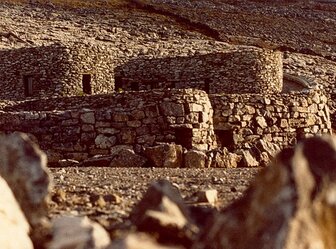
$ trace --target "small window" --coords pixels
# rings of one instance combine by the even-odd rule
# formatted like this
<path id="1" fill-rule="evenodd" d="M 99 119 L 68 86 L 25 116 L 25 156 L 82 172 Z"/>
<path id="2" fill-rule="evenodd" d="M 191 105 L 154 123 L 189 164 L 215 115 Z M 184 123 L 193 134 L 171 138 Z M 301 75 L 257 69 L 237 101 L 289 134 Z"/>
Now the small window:
<path id="1" fill-rule="evenodd" d="M 25 96 L 32 96 L 33 94 L 33 76 L 24 76 L 23 79 L 24 86 Z"/>
<path id="2" fill-rule="evenodd" d="M 91 84 L 91 75 L 89 74 L 83 74 L 82 80 L 83 92 L 87 94 L 91 94 L 92 93 Z"/>

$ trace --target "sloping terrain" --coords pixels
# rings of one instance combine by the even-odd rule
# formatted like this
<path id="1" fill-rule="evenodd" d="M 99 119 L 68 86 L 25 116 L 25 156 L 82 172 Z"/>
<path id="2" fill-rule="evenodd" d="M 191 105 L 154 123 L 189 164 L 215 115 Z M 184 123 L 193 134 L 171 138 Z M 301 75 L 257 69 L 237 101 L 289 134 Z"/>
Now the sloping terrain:
<path id="1" fill-rule="evenodd" d="M 46 45 L 57 42 L 67 43 L 82 42 L 114 46 L 116 50 L 130 57 L 135 56 L 142 50 L 152 49 L 160 54 L 160 47 L 176 43 L 182 49 L 188 48 L 189 44 L 198 41 L 209 47 L 215 46 L 213 41 L 220 41 L 236 45 L 252 45 L 285 51 L 284 64 L 285 72 L 302 76 L 322 85 L 328 90 L 332 107 L 334 100 L 336 76 L 336 3 L 320 3 L 312 1 L 258 1 L 236 0 L 159 0 L 133 1 L 71 1 L 55 0 L 46 2 L 42 1 L 0 1 L 0 49 L 6 49 Z M 227 206 L 232 200 L 241 196 L 258 169 L 242 169 L 226 170 L 222 169 L 200 170 L 126 169 L 104 168 L 68 168 L 66 169 L 53 169 L 55 184 L 51 216 L 62 214 L 89 215 L 97 220 L 112 232 L 124 221 L 135 202 L 140 199 L 148 183 L 155 179 L 164 178 L 176 183 L 185 198 L 200 188 L 214 188 L 218 190 L 222 206 Z M 101 203 L 97 202 L 100 196 L 106 197 L 106 201 Z"/>

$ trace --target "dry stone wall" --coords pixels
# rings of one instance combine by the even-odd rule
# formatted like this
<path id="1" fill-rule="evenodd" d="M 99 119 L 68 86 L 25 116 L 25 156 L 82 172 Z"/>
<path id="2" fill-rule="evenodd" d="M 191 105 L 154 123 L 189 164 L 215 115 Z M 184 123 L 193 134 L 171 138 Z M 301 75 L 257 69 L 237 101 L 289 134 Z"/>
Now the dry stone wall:
<path id="1" fill-rule="evenodd" d="M 269 50 L 245 48 L 240 50 L 228 51 L 189 56 L 179 56 L 149 59 L 147 58 L 137 58 L 115 68 L 116 88 L 121 90 L 142 90 L 176 88 L 195 88 L 204 90 L 210 93 L 273 93 L 280 92 L 282 88 L 283 77 L 282 72 L 282 53 Z"/>
<path id="2" fill-rule="evenodd" d="M 255 142 L 261 139 L 280 145 L 282 147 L 295 144 L 299 139 L 314 134 L 318 134 L 331 133 L 331 126 L 327 97 L 318 90 L 312 90 L 306 92 L 268 95 L 254 94 L 210 95 L 210 99 L 214 112 L 214 128 L 217 135 L 217 140 L 219 144 L 225 144 L 230 143 L 233 149 L 247 148 Z"/>
<path id="3" fill-rule="evenodd" d="M 194 148 L 202 150 L 207 150 L 219 147 L 226 147 L 233 151 L 250 148 L 261 139 L 274 143 L 282 147 L 294 144 L 298 139 L 314 134 L 331 133 L 329 110 L 326 98 L 318 89 L 300 93 L 274 94 L 207 94 L 203 91 L 192 89 L 176 89 L 163 90 L 141 91 L 79 97 L 71 97 L 24 101 L 9 105 L 0 111 L 0 130 L 6 133 L 14 131 L 22 131 L 32 134 L 39 142 L 42 148 L 58 159 L 65 157 L 80 160 L 99 154 L 111 154 L 116 145 L 124 145 L 132 147 L 136 152 L 141 153 L 145 147 L 152 146 L 161 142 L 175 143 L 180 144 L 189 149 Z"/>
<path id="4" fill-rule="evenodd" d="M 83 75 L 88 75 L 88 84 L 92 94 L 105 93 L 113 91 L 114 81 L 113 71 L 114 55 L 112 48 L 107 49 L 103 46 L 79 45 L 75 44 L 69 47 L 59 44 L 48 46 L 16 49 L 14 50 L 0 50 L 0 57 L 2 60 L 0 64 L 0 73 L 2 77 L 0 84 L 2 90 L 0 94 L 0 99 L 15 100 L 25 99 L 29 97 L 66 96 L 75 95 L 83 95 Z M 28 94 L 27 85 L 29 79 L 31 82 L 30 91 Z"/>
<path id="5" fill-rule="evenodd" d="M 203 150 L 211 149 L 215 146 L 212 118 L 213 111 L 207 94 L 202 91 L 187 89 L 186 90 L 139 92 L 126 93 L 113 95 L 82 97 L 80 102 L 90 104 L 90 108 L 77 108 L 71 105 L 73 98 L 68 98 L 69 102 L 64 98 L 63 104 L 68 103 L 67 108 L 61 109 L 55 106 L 62 100 L 50 101 L 43 110 L 29 111 L 33 105 L 25 105 L 29 109 L 18 111 L 4 111 L 0 113 L 0 130 L 5 132 L 20 131 L 26 132 L 34 135 L 43 149 L 61 157 L 82 159 L 99 154 L 109 154 L 116 145 L 128 145 L 133 147 L 137 152 L 141 152 L 144 147 L 153 145 L 159 142 L 174 142 L 182 145 L 187 148 L 197 148 Z"/>

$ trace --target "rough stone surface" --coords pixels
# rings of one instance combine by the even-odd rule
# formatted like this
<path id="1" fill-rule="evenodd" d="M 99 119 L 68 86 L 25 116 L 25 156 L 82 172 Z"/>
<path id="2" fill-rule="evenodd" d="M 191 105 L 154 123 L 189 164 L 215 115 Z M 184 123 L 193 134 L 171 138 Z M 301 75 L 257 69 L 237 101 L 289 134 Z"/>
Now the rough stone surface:
<path id="1" fill-rule="evenodd" d="M 139 155 L 135 154 L 135 153 L 133 150 L 129 149 L 121 149 L 116 153 L 112 155 L 112 159 L 109 166 L 112 167 L 143 167 L 147 161 L 147 159 Z"/>
<path id="2" fill-rule="evenodd" d="M 160 180 L 155 182 L 150 186 L 140 202 L 134 207 L 130 217 L 132 221 L 140 231 L 144 231 L 157 234 L 160 238 L 165 239 L 169 238 L 169 240 L 178 241 L 183 244 L 190 244 L 190 241 L 196 230 L 190 217 L 189 212 L 182 199 L 178 190 L 169 182 L 165 180 Z"/>
<path id="3" fill-rule="evenodd" d="M 0 231 L 1 229 L 0 238 L 0 244 L 2 249 L 33 249 L 33 246 L 28 234 L 30 229 L 29 230 L 29 225 L 11 190 L 6 182 L 0 176 L 0 187 L 1 191 L 0 204 Z"/>
<path id="4" fill-rule="evenodd" d="M 107 248 L 105 249 L 181 249 L 184 247 L 174 246 L 167 246 L 158 244 L 155 240 L 148 235 L 147 234 L 139 233 L 133 233 L 135 234 L 130 234 L 125 238 L 119 241 L 114 242 Z"/>
<path id="5" fill-rule="evenodd" d="M 335 206 L 336 186 L 334 182 L 336 178 L 335 162 L 336 156 L 336 138 L 326 137 L 322 138 L 314 137 L 302 142 L 294 149 L 285 149 L 277 156 L 273 166 L 266 168 L 262 174 L 258 176 L 243 198 L 222 211 L 222 213 L 209 222 L 192 248 L 225 248 L 244 249 L 251 248 L 251 244 L 255 248 L 283 248 L 290 249 L 317 248 L 330 249 L 336 246 L 335 232 L 336 222 L 335 224 L 336 211 Z M 244 233 L 244 239 L 240 238 Z"/>
<path id="6" fill-rule="evenodd" d="M 39 223 L 47 214 L 47 202 L 49 198 L 49 194 L 51 187 L 49 172 L 47 168 L 47 159 L 45 154 L 38 147 L 30 141 L 27 135 L 20 133 L 14 133 L 8 136 L 2 135 L 0 139 L 0 152 L 1 156 L 0 161 L 0 173 L 8 183 L 20 205 L 30 224 L 33 226 Z"/>
<path id="7" fill-rule="evenodd" d="M 107 232 L 97 223 L 91 221 L 86 217 L 58 217 L 53 222 L 53 239 L 48 249 L 67 249 L 71 248 L 82 249 L 90 248 L 95 249 L 105 249 L 110 243 L 110 238 Z"/>
<path id="8" fill-rule="evenodd" d="M 204 152 L 195 150 L 188 150 L 184 155 L 184 166 L 188 168 L 205 168 L 207 160 L 207 156 Z"/>
<path id="9" fill-rule="evenodd" d="M 182 151 L 182 147 L 181 145 L 169 144 L 161 144 L 163 145 L 158 145 L 153 147 L 149 147 L 145 149 L 144 153 L 146 156 L 150 161 L 154 167 L 162 167 L 173 168 L 177 168 L 182 166 L 182 162 L 183 156 Z"/>

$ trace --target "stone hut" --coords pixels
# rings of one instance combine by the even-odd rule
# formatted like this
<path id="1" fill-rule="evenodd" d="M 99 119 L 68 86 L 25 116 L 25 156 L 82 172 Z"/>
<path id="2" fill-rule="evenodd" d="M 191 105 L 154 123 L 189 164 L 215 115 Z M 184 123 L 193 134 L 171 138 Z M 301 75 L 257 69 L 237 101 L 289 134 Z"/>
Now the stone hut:
<path id="1" fill-rule="evenodd" d="M 55 45 L 36 47 L 15 49 L 11 50 L 0 50 L 0 57 L 2 60 L 0 64 L 0 75 L 2 75 L 1 85 L 0 99 L 15 100 L 21 100 L 29 98 L 66 96 L 77 95 L 107 93 L 113 91 L 113 57 L 110 51 L 102 46 L 80 45 L 75 44 L 70 47 L 62 44 L 53 44 Z"/>
<path id="2" fill-rule="evenodd" d="M 145 58 L 137 58 L 115 68 L 115 79 L 116 89 L 129 90 L 144 90 L 157 89 L 180 88 L 193 88 L 205 91 L 210 94 L 215 93 L 277 93 L 282 91 L 283 84 L 282 61 L 282 53 L 277 51 L 252 48 L 244 48 L 244 49 L 189 56 L 158 58 L 151 59 Z"/>

